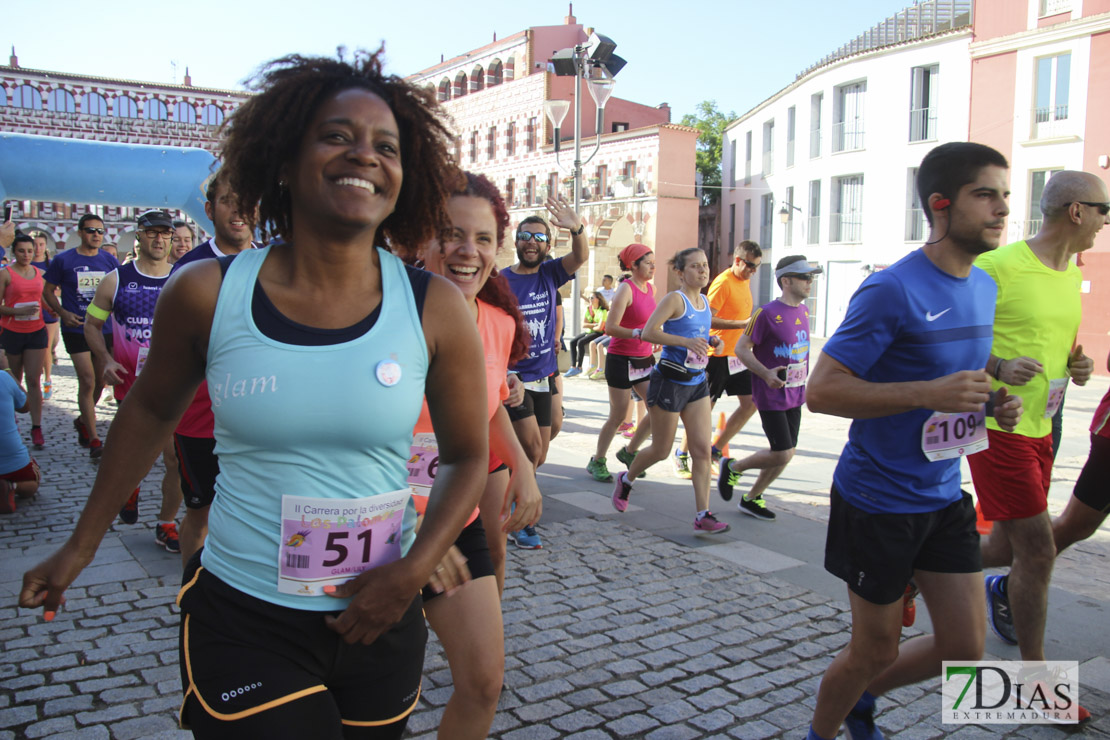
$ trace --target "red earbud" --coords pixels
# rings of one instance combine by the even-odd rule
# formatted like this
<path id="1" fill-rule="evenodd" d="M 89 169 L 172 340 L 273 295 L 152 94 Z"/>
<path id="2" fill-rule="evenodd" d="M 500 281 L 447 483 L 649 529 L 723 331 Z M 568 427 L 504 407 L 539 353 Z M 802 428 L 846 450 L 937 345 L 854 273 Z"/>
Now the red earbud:
<path id="1" fill-rule="evenodd" d="M 939 210 L 945 209 L 949 207 L 952 201 L 946 198 L 942 198 L 937 200 L 934 204 L 934 209 Z"/>

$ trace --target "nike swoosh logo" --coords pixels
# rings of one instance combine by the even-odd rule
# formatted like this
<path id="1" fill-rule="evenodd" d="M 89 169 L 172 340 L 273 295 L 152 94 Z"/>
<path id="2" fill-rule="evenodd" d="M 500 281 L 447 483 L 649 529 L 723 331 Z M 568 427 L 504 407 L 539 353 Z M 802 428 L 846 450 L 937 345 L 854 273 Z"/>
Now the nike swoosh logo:
<path id="1" fill-rule="evenodd" d="M 925 319 L 929 322 L 935 321 L 946 313 L 952 309 L 948 308 L 936 314 L 935 315 L 927 311 Z"/>

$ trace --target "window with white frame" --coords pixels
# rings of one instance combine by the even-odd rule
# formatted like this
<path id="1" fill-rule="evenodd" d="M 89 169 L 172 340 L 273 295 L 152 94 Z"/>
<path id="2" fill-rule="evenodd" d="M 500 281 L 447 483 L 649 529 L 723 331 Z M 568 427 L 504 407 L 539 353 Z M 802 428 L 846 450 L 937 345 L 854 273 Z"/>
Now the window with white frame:
<path id="1" fill-rule="evenodd" d="M 58 112 L 73 113 L 76 111 L 76 103 L 75 96 L 67 90 L 58 88 L 52 91 L 47 99 L 47 110 Z"/>
<path id="2" fill-rule="evenodd" d="M 736 187 L 736 165 L 737 161 L 736 154 L 736 141 L 729 139 L 729 175 L 730 173 L 729 183 L 731 187 Z"/>
<path id="3" fill-rule="evenodd" d="M 915 67 L 911 70 L 911 87 L 909 141 L 913 142 L 937 140 L 937 107 L 938 101 L 939 65 L 934 65 Z"/>
<path id="4" fill-rule="evenodd" d="M 742 239 L 747 240 L 751 238 L 751 199 L 745 199 L 743 206 L 743 216 Z"/>
<path id="5" fill-rule="evenodd" d="M 809 184 L 809 197 L 808 208 L 809 214 L 806 237 L 807 237 L 807 244 L 815 244 L 819 243 L 820 229 L 821 195 L 821 180 L 812 180 Z"/>
<path id="6" fill-rule="evenodd" d="M 833 152 L 860 150 L 864 148 L 864 111 L 866 87 L 866 80 L 835 87 L 833 135 Z"/>
<path id="7" fill-rule="evenodd" d="M 760 229 L 759 243 L 762 245 L 770 245 L 772 238 L 772 228 L 773 224 L 772 220 L 774 211 L 774 200 L 772 194 L 768 193 L 761 196 Z"/>
<path id="8" fill-rule="evenodd" d="M 1044 188 L 1051 176 L 1062 168 L 1036 170 L 1030 171 L 1030 183 L 1028 213 L 1024 231 L 1027 239 L 1038 233 L 1043 223 L 1043 214 L 1040 203 Z"/>
<path id="9" fill-rule="evenodd" d="M 1046 17 L 1073 11 L 1073 0 L 1039 0 L 1039 17 Z"/>
<path id="10" fill-rule="evenodd" d="M 790 186 L 786 188 L 784 197 L 785 201 L 784 206 L 787 213 L 786 221 L 784 225 L 784 246 L 792 246 L 793 242 L 793 236 L 794 202 L 794 187 Z"/>
<path id="11" fill-rule="evenodd" d="M 786 151 L 786 167 L 791 167 L 794 165 L 795 143 L 796 115 L 796 106 L 791 106 L 787 112 Z"/>
<path id="12" fill-rule="evenodd" d="M 863 177 L 862 173 L 833 178 L 831 192 L 829 241 L 833 243 L 843 242 L 850 243 L 857 243 L 861 241 L 862 231 L 862 211 Z"/>
<path id="13" fill-rule="evenodd" d="M 762 141 L 762 172 L 764 176 L 768 175 L 773 173 L 773 147 L 775 123 L 773 119 L 763 124 Z"/>
<path id="14" fill-rule="evenodd" d="M 1047 138 L 1060 135 L 1062 131 L 1062 122 L 1067 120 L 1069 115 L 1069 98 L 1071 53 L 1064 53 L 1057 55 L 1039 58 L 1035 63 L 1034 109 L 1032 113 L 1033 127 L 1032 138 Z"/>
<path id="15" fill-rule="evenodd" d="M 735 203 L 731 203 L 729 206 L 729 250 L 732 250 L 736 243 L 735 235 L 736 213 Z"/>
<path id="16" fill-rule="evenodd" d="M 746 149 L 745 162 L 744 185 L 749 185 L 751 182 L 752 158 L 752 131 L 746 131 Z"/>
<path id="17" fill-rule="evenodd" d="M 918 241 L 923 241 L 928 231 L 928 226 L 923 208 L 919 200 L 916 184 L 918 167 L 912 167 L 907 169 L 906 196 L 906 206 L 905 241 L 909 242 Z"/>
<path id="18" fill-rule="evenodd" d="M 810 158 L 815 158 L 821 156 L 821 134 L 823 93 L 816 93 L 811 96 L 810 115 Z"/>

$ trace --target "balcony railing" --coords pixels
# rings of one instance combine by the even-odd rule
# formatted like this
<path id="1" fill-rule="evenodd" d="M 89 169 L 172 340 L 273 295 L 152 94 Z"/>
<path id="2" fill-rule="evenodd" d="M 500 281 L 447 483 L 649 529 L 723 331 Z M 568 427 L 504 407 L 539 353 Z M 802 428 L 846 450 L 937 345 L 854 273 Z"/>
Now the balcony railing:
<path id="1" fill-rule="evenodd" d="M 762 174 L 765 176 L 769 175 L 773 173 L 773 152 L 767 151 L 769 152 L 763 152 L 762 163 Z"/>
<path id="2" fill-rule="evenodd" d="M 788 138 L 786 145 L 786 167 L 791 167 L 794 165 L 795 157 L 795 140 L 792 138 Z"/>
<path id="3" fill-rule="evenodd" d="M 923 241 L 928 228 L 923 209 L 911 208 L 906 211 L 905 241 L 909 242 L 918 241 Z"/>
<path id="4" fill-rule="evenodd" d="M 862 150 L 864 146 L 864 132 L 861 119 L 848 122 L 841 122 L 833 124 L 833 152 Z"/>
<path id="5" fill-rule="evenodd" d="M 829 239 L 830 243 L 857 243 L 861 241 L 862 225 L 859 214 L 855 213 L 832 213 L 830 217 L 830 230 Z"/>
<path id="6" fill-rule="evenodd" d="M 820 226 L 820 216 L 815 215 L 807 218 L 806 243 L 810 245 L 819 244 Z"/>
<path id="7" fill-rule="evenodd" d="M 1068 104 L 1034 108 L 1031 115 L 1032 124 L 1032 138 L 1036 139 L 1049 138 L 1065 135 L 1068 130 L 1067 122 L 1069 113 Z"/>
<path id="8" fill-rule="evenodd" d="M 821 156 L 821 128 L 811 130 L 810 141 L 810 158 L 815 158 Z"/>
<path id="9" fill-rule="evenodd" d="M 910 129 L 909 138 L 911 142 L 935 140 L 937 136 L 937 112 L 935 107 L 914 109 L 910 110 Z"/>

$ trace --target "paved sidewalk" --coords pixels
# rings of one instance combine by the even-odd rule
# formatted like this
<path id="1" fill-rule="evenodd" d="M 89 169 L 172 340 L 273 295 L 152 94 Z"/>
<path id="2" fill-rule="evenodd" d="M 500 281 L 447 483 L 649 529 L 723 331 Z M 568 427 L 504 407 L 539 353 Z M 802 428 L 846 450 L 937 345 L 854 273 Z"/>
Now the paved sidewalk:
<path id="1" fill-rule="evenodd" d="M 565 381 L 569 415 L 540 478 L 545 496 L 542 551 L 510 551 L 504 608 L 506 629 L 506 686 L 492 736 L 497 738 L 728 737 L 804 737 L 820 676 L 848 635 L 844 587 L 820 568 L 829 479 L 848 425 L 841 420 L 805 414 L 800 453 L 768 496 L 780 519 L 769 525 L 742 516 L 713 494 L 713 506 L 734 529 L 721 537 L 693 535 L 691 489 L 661 462 L 633 492 L 634 511 L 617 516 L 607 502 L 612 487 L 591 481 L 582 469 L 605 413 L 605 385 L 577 379 Z M 48 449 L 34 454 L 43 467 L 44 483 L 39 499 L 0 521 L 0 737 L 187 738 L 175 725 L 179 695 L 176 596 L 181 564 L 152 541 L 161 473 L 157 468 L 144 482 L 139 525 L 113 525 L 94 563 L 68 593 L 68 605 L 51 625 L 14 605 L 22 572 L 68 537 L 96 470 L 76 445 L 73 371 L 64 359 L 44 423 Z M 1110 617 L 1110 528 L 1060 558 L 1052 590 L 1048 648 L 1053 658 L 1080 660 L 1083 703 L 1096 717 L 1084 736 L 1110 736 L 1110 640 L 1101 632 Z M 1057 727 L 971 727 L 952 732 L 939 724 L 938 682 L 896 691 L 881 700 L 878 724 L 889 737 L 1064 737 Z M 1091 387 L 1069 391 L 1063 447 L 1050 501 L 1053 512 L 1060 509 L 1086 456 L 1085 427 L 1108 382 L 1098 378 Z M 429 646 L 423 697 L 409 724 L 409 736 L 431 738 L 450 692 L 449 671 L 435 640 Z M 755 422 L 737 438 L 734 451 L 761 447 L 761 431 Z M 1012 659 L 1017 653 L 988 635 L 987 653 Z M 928 614 L 919 601 L 917 629 L 929 629 Z M 114 407 L 100 404 L 103 433 Z"/>

